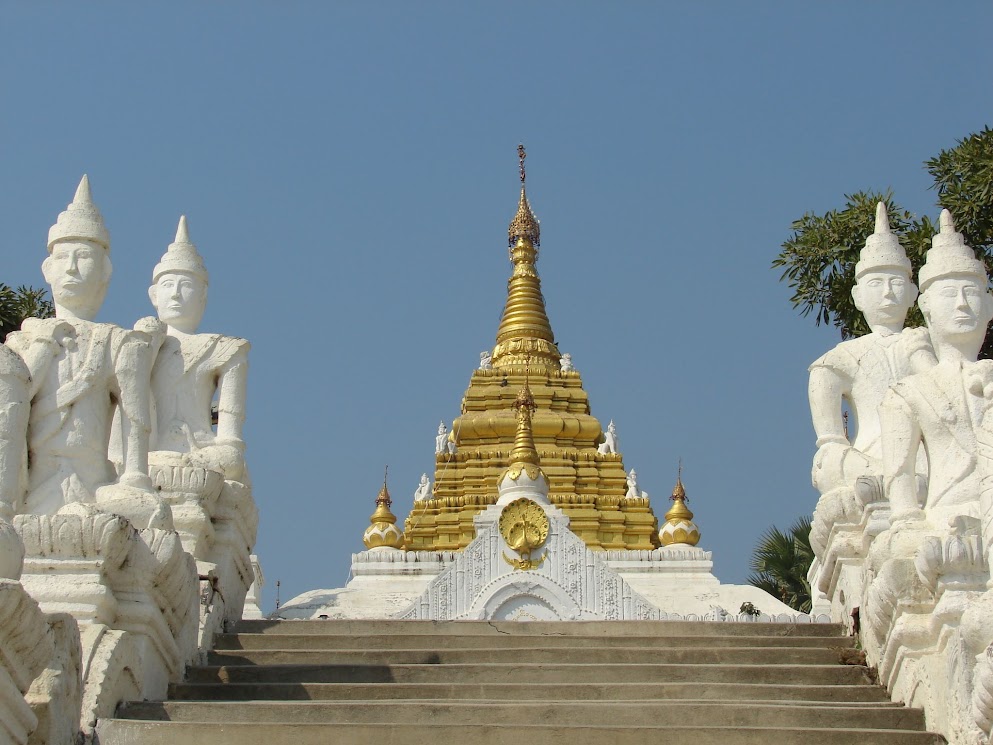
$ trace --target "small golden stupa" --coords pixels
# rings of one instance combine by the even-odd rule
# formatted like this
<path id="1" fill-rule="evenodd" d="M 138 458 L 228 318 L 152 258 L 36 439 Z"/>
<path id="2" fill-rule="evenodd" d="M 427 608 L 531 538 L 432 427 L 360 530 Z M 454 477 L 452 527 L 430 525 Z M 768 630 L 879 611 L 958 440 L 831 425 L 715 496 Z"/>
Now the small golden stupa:
<path id="1" fill-rule="evenodd" d="M 507 298 L 491 355 L 491 365 L 474 371 L 462 403 L 461 415 L 452 424 L 450 437 L 458 451 L 437 453 L 433 498 L 417 503 L 405 521 L 406 550 L 460 550 L 475 537 L 473 516 L 498 500 L 498 484 L 517 446 L 518 414 L 513 408 L 517 392 L 526 386 L 535 407 L 529 411 L 529 433 L 549 485 L 549 500 L 570 517 L 570 528 L 593 549 L 652 549 L 658 546 L 657 520 L 646 497 L 627 497 L 627 477 L 621 454 L 597 452 L 605 437 L 600 422 L 590 414 L 590 404 L 579 373 L 569 366 L 564 370 L 547 313 L 536 266 L 541 229 L 526 194 L 525 150 L 518 147 L 521 188 L 518 208 L 508 230 L 512 275 L 509 280 Z"/>
<path id="2" fill-rule="evenodd" d="M 368 549 L 385 547 L 398 549 L 403 548 L 404 539 L 403 534 L 396 525 L 397 517 L 390 511 L 391 499 L 388 490 L 385 475 L 384 482 L 376 500 L 376 508 L 370 519 L 370 525 L 363 534 L 363 542 Z"/>
<path id="3" fill-rule="evenodd" d="M 502 483 L 505 477 L 509 477 L 513 481 L 517 481 L 523 471 L 533 481 L 537 481 L 539 477 L 547 479 L 540 467 L 540 460 L 534 441 L 532 431 L 532 419 L 537 409 L 531 390 L 526 382 L 524 387 L 520 390 L 513 406 L 517 413 L 517 429 L 508 467 L 498 480 L 498 484 Z"/>
<path id="4" fill-rule="evenodd" d="M 677 481 L 670 499 L 673 501 L 673 505 L 665 515 L 665 522 L 659 532 L 659 539 L 662 546 L 679 545 L 695 546 L 700 541 L 700 531 L 693 521 L 693 514 L 686 505 L 687 498 L 685 490 L 681 480 L 681 464 L 677 476 Z"/>

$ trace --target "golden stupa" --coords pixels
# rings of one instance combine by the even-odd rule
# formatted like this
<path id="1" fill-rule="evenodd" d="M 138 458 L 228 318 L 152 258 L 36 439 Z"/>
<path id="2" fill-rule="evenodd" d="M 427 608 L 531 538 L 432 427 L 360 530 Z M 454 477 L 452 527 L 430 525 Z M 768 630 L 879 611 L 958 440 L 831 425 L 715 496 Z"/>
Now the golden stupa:
<path id="1" fill-rule="evenodd" d="M 452 424 L 450 438 L 457 446 L 456 453 L 437 453 L 433 498 L 417 503 L 405 521 L 404 537 L 406 550 L 457 550 L 466 547 L 474 536 L 473 515 L 497 501 L 497 484 L 514 450 L 518 424 L 514 406 L 518 391 L 527 386 L 533 398 L 532 434 L 542 468 L 550 484 L 549 499 L 571 518 L 570 528 L 593 549 L 651 549 L 658 546 L 657 520 L 646 497 L 627 497 L 626 474 L 621 454 L 598 452 L 597 446 L 604 441 L 600 422 L 592 414 L 579 372 L 563 369 L 546 310 L 536 267 L 541 231 L 526 194 L 523 146 L 519 147 L 521 189 L 518 210 L 509 227 L 510 259 L 513 265 L 506 303 L 492 353 L 492 368 L 475 370 L 463 399 L 461 415 Z"/>
<path id="2" fill-rule="evenodd" d="M 384 482 L 376 500 L 376 508 L 370 518 L 370 525 L 366 529 L 363 535 L 363 541 L 367 549 L 384 548 L 403 548 L 403 536 L 401 532 L 396 526 L 396 517 L 390 509 L 392 502 L 384 474 Z"/>

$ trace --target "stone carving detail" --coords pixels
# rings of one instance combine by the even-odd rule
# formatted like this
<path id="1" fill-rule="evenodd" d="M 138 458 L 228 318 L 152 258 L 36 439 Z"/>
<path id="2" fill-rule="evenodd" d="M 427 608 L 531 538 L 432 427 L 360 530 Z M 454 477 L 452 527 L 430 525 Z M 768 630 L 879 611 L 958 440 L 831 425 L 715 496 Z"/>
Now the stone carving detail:
<path id="1" fill-rule="evenodd" d="M 73 745 L 76 740 L 80 710 L 80 655 L 78 630 L 74 619 L 63 615 L 45 615 L 20 582 L 25 548 L 11 524 L 0 520 L 0 741 L 22 745 L 30 741 L 55 745 Z"/>
<path id="2" fill-rule="evenodd" d="M 484 370 L 489 370 L 493 369 L 491 352 L 489 350 L 485 350 L 480 353 L 480 360 L 479 369 Z"/>
<path id="3" fill-rule="evenodd" d="M 562 373 L 573 372 L 575 369 L 573 365 L 572 359 L 572 355 L 569 353 L 563 353 L 560 362 L 560 368 Z"/>
<path id="4" fill-rule="evenodd" d="M 613 420 L 610 420 L 607 430 L 604 434 L 604 442 L 598 446 L 598 452 L 602 454 L 617 454 L 620 452 L 619 439 L 616 430 L 616 426 Z"/>
<path id="5" fill-rule="evenodd" d="M 533 553 L 533 558 L 546 557 L 537 568 L 525 571 L 513 569 L 502 556 L 512 552 L 503 540 L 497 525 L 501 507 L 492 506 L 476 517 L 476 537 L 462 553 L 456 555 L 454 563 L 433 579 L 419 599 L 397 617 L 409 619 L 521 619 L 529 616 L 543 620 L 615 619 L 659 619 L 660 611 L 636 592 L 578 537 L 568 529 L 568 519 L 557 508 L 546 506 L 550 523 L 549 535 L 545 545 Z"/>

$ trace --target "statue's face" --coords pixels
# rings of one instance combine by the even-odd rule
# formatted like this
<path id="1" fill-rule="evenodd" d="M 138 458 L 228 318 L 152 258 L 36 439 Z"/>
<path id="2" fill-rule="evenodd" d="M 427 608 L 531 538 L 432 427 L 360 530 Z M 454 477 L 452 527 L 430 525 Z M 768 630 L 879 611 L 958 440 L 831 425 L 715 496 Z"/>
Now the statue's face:
<path id="1" fill-rule="evenodd" d="M 187 333 L 195 332 L 200 323 L 205 309 L 207 289 L 202 279 L 190 273 L 179 271 L 163 273 L 149 289 L 149 296 L 157 312 L 157 316 L 163 323 Z"/>
<path id="2" fill-rule="evenodd" d="M 868 272 L 860 277 L 852 291 L 856 307 L 861 311 L 870 327 L 878 325 L 902 325 L 910 308 L 918 296 L 917 289 L 905 272 L 894 268 Z"/>
<path id="3" fill-rule="evenodd" d="M 984 283 L 974 276 L 962 274 L 950 276 L 935 280 L 921 297 L 921 307 L 932 335 L 939 339 L 951 339 L 970 335 L 985 336 L 986 329 L 993 315 L 993 299 Z"/>
<path id="4" fill-rule="evenodd" d="M 87 240 L 59 241 L 53 247 L 51 253 L 42 264 L 43 275 L 51 287 L 53 299 L 58 309 L 65 309 L 75 316 L 90 320 L 103 303 L 111 273 L 111 264 L 105 248 L 99 244 Z"/>
<path id="5" fill-rule="evenodd" d="M 441 434 L 445 434 L 447 431 L 445 424 L 443 422 L 439 424 L 438 432 L 439 436 Z"/>
<path id="6" fill-rule="evenodd" d="M 427 474 L 423 474 L 420 480 L 421 485 L 425 485 L 428 483 L 428 479 L 426 475 Z"/>

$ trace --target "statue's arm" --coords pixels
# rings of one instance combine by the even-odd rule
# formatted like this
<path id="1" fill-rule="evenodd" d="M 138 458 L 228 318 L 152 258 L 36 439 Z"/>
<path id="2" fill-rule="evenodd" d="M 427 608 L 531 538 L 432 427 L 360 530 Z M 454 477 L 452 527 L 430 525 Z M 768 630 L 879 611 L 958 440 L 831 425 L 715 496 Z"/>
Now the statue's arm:
<path id="1" fill-rule="evenodd" d="M 123 472 L 121 476 L 121 483 L 150 488 L 148 473 L 148 453 L 151 428 L 150 395 L 150 382 L 152 362 L 152 338 L 143 331 L 115 331 L 123 337 L 114 361 L 115 391 L 120 409 L 124 452 Z"/>
<path id="2" fill-rule="evenodd" d="M 221 372 L 218 383 L 218 413 L 217 440 L 229 444 L 241 444 L 243 440 L 243 426 L 245 418 L 247 391 L 248 359 L 248 347 L 246 342 L 244 347 L 225 365 Z"/>
<path id="3" fill-rule="evenodd" d="M 850 442 L 845 434 L 842 407 L 843 398 L 851 392 L 850 380 L 832 368 L 825 366 L 813 366 L 810 371 L 808 386 L 808 395 L 813 426 L 817 437 L 817 448 L 831 443 L 849 446 Z"/>
<path id="4" fill-rule="evenodd" d="M 916 467 L 918 451 L 922 443 L 922 431 L 907 401 L 894 390 L 890 388 L 879 408 L 883 457 L 884 488 L 891 506 L 893 523 L 923 519 L 924 515 L 918 502 L 917 493 Z"/>
<path id="5" fill-rule="evenodd" d="M 16 331 L 9 334 L 5 342 L 6 346 L 16 353 L 25 363 L 30 377 L 29 386 L 29 399 L 34 399 L 48 371 L 49 366 L 59 352 L 59 343 L 50 336 L 39 334 L 32 334 L 25 331 Z"/>
<path id="6" fill-rule="evenodd" d="M 929 332 L 926 327 L 904 329 L 902 334 L 908 357 L 911 374 L 915 374 L 929 369 L 937 365 L 937 359 L 931 341 Z"/>

